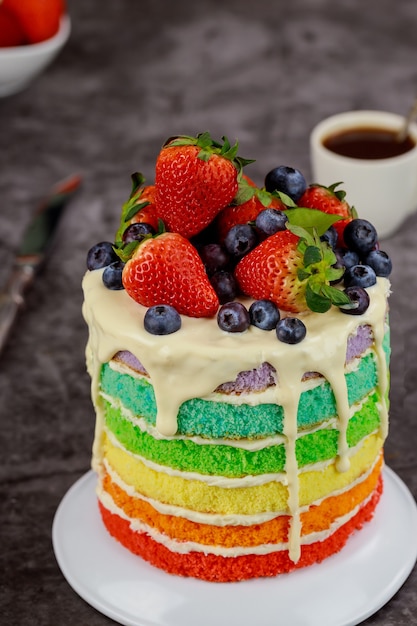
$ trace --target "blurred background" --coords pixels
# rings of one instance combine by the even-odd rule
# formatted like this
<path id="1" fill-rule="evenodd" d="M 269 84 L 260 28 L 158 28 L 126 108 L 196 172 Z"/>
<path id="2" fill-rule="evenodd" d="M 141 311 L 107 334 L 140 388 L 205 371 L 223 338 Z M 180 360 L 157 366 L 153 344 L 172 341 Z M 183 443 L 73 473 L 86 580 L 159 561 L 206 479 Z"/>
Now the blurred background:
<path id="1" fill-rule="evenodd" d="M 381 109 L 405 115 L 417 94 L 417 5 L 414 0 L 291 0 L 168 1 L 164 0 L 66 0 L 73 28 L 68 42 L 50 66 L 22 92 L 0 99 L 0 286 L 5 282 L 15 253 L 32 210 L 53 184 L 75 172 L 83 177 L 82 187 L 67 209 L 49 262 L 29 293 L 15 330 L 0 358 L 0 481 L 2 550 L 0 556 L 0 611 L 2 623 L 23 626 L 88 624 L 92 626 L 115 623 L 95 611 L 75 594 L 60 573 L 51 546 L 51 525 L 56 508 L 68 488 L 89 469 L 94 420 L 84 356 L 87 332 L 81 313 L 82 298 L 81 285 L 87 250 L 98 241 L 113 238 L 122 204 L 130 194 L 130 173 L 140 170 L 151 183 L 155 159 L 161 145 L 169 136 L 210 131 L 214 137 L 240 141 L 240 155 L 257 160 L 245 170 L 261 186 L 266 173 L 278 164 L 300 168 L 310 183 L 309 134 L 314 125 L 328 115 L 351 109 Z M 391 318 L 393 340 L 391 433 L 387 446 L 387 462 L 417 495 L 415 405 L 416 294 L 417 282 L 414 270 L 417 218 L 414 214 L 383 246 L 394 260 Z M 415 571 L 390 603 L 364 624 L 395 626 L 417 624 L 417 577 Z"/>

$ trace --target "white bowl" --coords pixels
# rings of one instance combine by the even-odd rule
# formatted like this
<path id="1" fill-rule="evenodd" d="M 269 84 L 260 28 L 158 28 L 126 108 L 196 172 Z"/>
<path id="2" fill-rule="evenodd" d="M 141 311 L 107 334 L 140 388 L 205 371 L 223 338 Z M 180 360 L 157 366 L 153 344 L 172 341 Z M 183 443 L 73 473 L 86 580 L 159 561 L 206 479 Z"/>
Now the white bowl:
<path id="1" fill-rule="evenodd" d="M 71 23 L 68 15 L 64 15 L 61 19 L 59 31 L 53 37 L 40 43 L 11 47 L 0 48 L 0 97 L 7 96 L 19 92 L 25 88 L 50 64 L 66 43 L 69 37 L 71 29 Z"/>

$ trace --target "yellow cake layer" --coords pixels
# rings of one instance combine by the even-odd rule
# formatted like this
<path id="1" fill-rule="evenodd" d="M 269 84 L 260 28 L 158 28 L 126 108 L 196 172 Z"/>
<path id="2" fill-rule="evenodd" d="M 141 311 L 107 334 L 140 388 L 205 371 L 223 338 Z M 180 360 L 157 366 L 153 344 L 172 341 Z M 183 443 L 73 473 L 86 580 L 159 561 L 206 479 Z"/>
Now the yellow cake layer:
<path id="1" fill-rule="evenodd" d="M 227 487 L 209 485 L 204 482 L 179 475 L 171 475 L 165 467 L 158 471 L 146 465 L 137 457 L 116 446 L 104 434 L 103 439 L 103 454 L 110 466 L 126 484 L 132 486 L 138 493 L 158 501 L 202 512 L 226 515 L 233 514 L 249 515 L 268 511 L 287 512 L 288 490 L 286 485 L 277 480 L 251 486 L 230 487 L 230 480 Z M 346 488 L 373 464 L 383 445 L 383 441 L 377 433 L 363 440 L 350 458 L 350 468 L 344 472 L 339 472 L 333 463 L 323 466 L 323 469 L 299 472 L 299 506 L 307 506 L 330 495 L 335 491 Z"/>

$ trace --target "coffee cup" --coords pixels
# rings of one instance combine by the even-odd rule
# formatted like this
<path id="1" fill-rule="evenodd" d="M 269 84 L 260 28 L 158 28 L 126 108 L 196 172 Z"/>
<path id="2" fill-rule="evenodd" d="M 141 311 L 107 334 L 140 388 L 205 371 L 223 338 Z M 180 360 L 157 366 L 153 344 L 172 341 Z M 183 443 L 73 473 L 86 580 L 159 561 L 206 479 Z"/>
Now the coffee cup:
<path id="1" fill-rule="evenodd" d="M 337 114 L 325 119 L 315 126 L 310 135 L 310 152 L 313 181 L 327 186 L 340 182 L 340 189 L 346 190 L 346 199 L 350 205 L 355 207 L 360 217 L 367 219 L 374 224 L 380 238 L 385 238 L 393 234 L 403 222 L 417 207 L 417 125 L 411 123 L 406 140 L 398 142 L 398 134 L 404 123 L 404 118 L 397 114 L 381 111 L 358 110 Z"/>

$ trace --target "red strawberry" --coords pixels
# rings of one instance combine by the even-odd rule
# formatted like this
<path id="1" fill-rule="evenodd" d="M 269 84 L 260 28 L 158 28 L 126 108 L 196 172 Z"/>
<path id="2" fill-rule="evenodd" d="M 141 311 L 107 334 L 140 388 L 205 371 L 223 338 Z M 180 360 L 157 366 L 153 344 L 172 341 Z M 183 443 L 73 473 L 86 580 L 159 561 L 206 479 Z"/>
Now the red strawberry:
<path id="1" fill-rule="evenodd" d="M 305 298 L 306 285 L 297 279 L 297 271 L 303 267 L 303 255 L 297 248 L 299 237 L 289 231 L 285 230 L 276 233 L 262 242 L 239 262 L 235 270 L 235 276 L 243 293 L 255 299 L 265 299 L 273 301 L 281 310 L 296 313 L 308 310 Z"/>
<path id="2" fill-rule="evenodd" d="M 213 140 L 207 132 L 194 137 L 182 136 L 168 141 L 159 153 L 156 163 L 155 185 L 157 210 L 168 230 L 179 233 L 188 238 L 197 234 L 210 224 L 220 210 L 230 204 L 238 190 L 238 174 L 242 166 L 248 162 L 237 157 L 237 144 L 232 148 L 225 137 L 223 145 Z"/>
<path id="3" fill-rule="evenodd" d="M 293 313 L 298 313 L 310 311 L 325 312 L 334 304 L 338 306 L 347 302 L 347 297 L 338 289 L 331 286 L 332 282 L 340 279 L 343 271 L 333 267 L 337 259 L 330 247 L 319 238 L 332 222 L 332 219 L 320 212 L 304 208 L 290 210 L 288 230 L 280 231 L 266 239 L 244 257 L 235 268 L 235 277 L 242 292 L 254 298 L 271 300 L 282 310 Z M 296 230 L 301 236 L 290 230 Z"/>
<path id="4" fill-rule="evenodd" d="M 341 220 L 333 224 L 338 234 L 338 244 L 343 246 L 343 232 L 345 227 L 355 216 L 355 210 L 345 201 L 345 191 L 336 189 L 340 183 L 336 183 L 328 187 L 323 186 L 316 184 L 310 185 L 306 190 L 298 202 L 298 206 L 303 207 L 316 209 L 329 214 L 340 215 L 347 218 L 345 220 Z"/>
<path id="5" fill-rule="evenodd" d="M 259 189 L 250 184 L 250 189 L 254 191 L 249 199 L 240 204 L 234 204 L 224 208 L 219 214 L 216 219 L 219 242 L 223 242 L 227 234 L 232 227 L 238 224 L 245 224 L 249 222 L 255 221 L 259 213 L 266 208 L 274 208 L 280 210 L 286 210 L 287 208 L 280 199 L 264 190 Z"/>
<path id="6" fill-rule="evenodd" d="M 192 317 L 211 317 L 215 315 L 219 306 L 219 300 L 212 286 L 209 281 L 202 261 L 193 245 L 185 238 L 177 233 L 166 232 L 153 238 L 147 239 L 140 243 L 132 257 L 126 264 L 123 270 L 123 284 L 128 294 L 137 302 L 143 306 L 148 307 L 160 304 L 168 304 L 174 307 L 179 313 Z"/>

